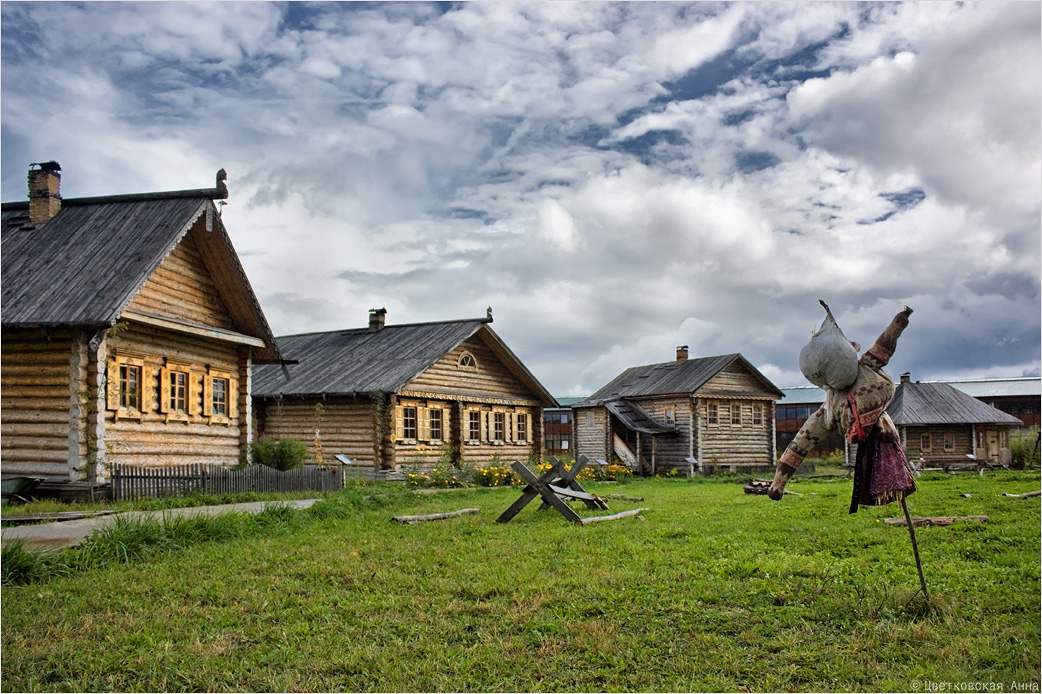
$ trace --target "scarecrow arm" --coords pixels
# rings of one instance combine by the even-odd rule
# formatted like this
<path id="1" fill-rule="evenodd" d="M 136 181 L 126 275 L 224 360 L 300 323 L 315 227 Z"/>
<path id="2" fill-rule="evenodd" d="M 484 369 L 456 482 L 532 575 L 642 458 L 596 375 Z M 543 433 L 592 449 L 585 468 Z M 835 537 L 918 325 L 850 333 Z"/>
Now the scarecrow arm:
<path id="1" fill-rule="evenodd" d="M 878 338 L 873 347 L 869 349 L 862 359 L 863 364 L 870 368 L 879 369 L 887 365 L 896 348 L 896 342 L 909 322 L 908 317 L 912 313 L 912 309 L 905 307 L 903 311 L 897 314 L 889 325 Z"/>

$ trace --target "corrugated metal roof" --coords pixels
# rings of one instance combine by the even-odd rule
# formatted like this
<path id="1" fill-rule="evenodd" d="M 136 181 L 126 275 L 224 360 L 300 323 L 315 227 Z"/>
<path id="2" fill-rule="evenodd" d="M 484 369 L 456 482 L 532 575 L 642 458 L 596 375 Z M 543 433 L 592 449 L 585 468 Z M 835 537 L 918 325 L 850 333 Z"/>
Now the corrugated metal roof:
<path id="1" fill-rule="evenodd" d="M 462 342 L 481 331 L 504 364 L 548 406 L 557 406 L 555 400 L 487 325 L 488 319 L 467 320 L 386 326 L 375 332 L 369 332 L 368 328 L 287 336 L 276 338 L 280 352 L 285 359 L 299 362 L 285 366 L 286 372 L 278 365 L 260 365 L 254 368 L 253 393 L 257 397 L 340 395 L 362 395 L 374 392 L 392 393 L 398 391 Z"/>
<path id="2" fill-rule="evenodd" d="M 996 424 L 1018 426 L 1022 424 L 1020 420 L 993 407 L 945 383 L 908 382 L 899 384 L 893 400 L 887 408 L 887 412 L 898 426 L 964 424 Z"/>
<path id="3" fill-rule="evenodd" d="M 950 385 L 967 394 L 977 398 L 1019 396 L 1029 396 L 1042 397 L 1042 378 L 1036 377 L 1027 377 L 1025 378 L 986 379 L 940 381 Z"/>
<path id="4" fill-rule="evenodd" d="M 654 435 L 665 434 L 671 434 L 676 435 L 680 433 L 677 428 L 656 422 L 646 411 L 634 403 L 624 400 L 616 400 L 605 403 L 605 407 L 617 417 L 623 425 L 633 431 Z"/>
<path id="5" fill-rule="evenodd" d="M 693 393 L 730 364 L 739 361 L 749 369 L 750 373 L 759 378 L 767 390 L 780 396 L 782 392 L 738 353 L 718 356 L 692 359 L 679 363 L 675 361 L 636 367 L 628 369 L 590 396 L 586 402 L 592 404 L 593 402 L 647 396 Z"/>
<path id="6" fill-rule="evenodd" d="M 6 326 L 51 326 L 68 325 L 102 327 L 114 324 L 122 309 L 177 243 L 210 201 L 202 198 L 175 198 L 79 205 L 73 200 L 65 201 L 59 214 L 43 225 L 29 226 L 28 213 L 17 205 L 5 205 L 0 220 L 2 237 L 2 262 L 0 266 L 0 301 L 3 307 L 2 323 Z"/>
<path id="7" fill-rule="evenodd" d="M 1042 380 L 1038 377 L 1026 377 L 1022 378 L 922 381 L 919 383 L 937 383 L 950 385 L 971 396 L 979 399 L 993 397 L 1019 397 L 1042 396 Z M 782 387 L 784 398 L 779 404 L 820 404 L 824 402 L 824 390 L 815 386 Z"/>
<path id="8" fill-rule="evenodd" d="M 821 388 L 814 386 L 801 386 L 797 387 L 781 388 L 784 398 L 777 404 L 820 404 L 824 402 L 825 396 L 824 392 Z"/>

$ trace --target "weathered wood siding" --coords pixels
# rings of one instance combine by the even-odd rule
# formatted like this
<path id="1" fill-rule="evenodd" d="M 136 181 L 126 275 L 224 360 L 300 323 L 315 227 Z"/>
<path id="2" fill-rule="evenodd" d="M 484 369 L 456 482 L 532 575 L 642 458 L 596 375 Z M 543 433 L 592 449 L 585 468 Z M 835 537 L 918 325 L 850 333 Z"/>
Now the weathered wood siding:
<path id="1" fill-rule="evenodd" d="M 403 391 L 408 392 L 421 392 L 428 391 L 441 394 L 461 396 L 476 402 L 521 402 L 538 406 L 538 401 L 510 372 L 480 338 L 475 336 L 465 341 L 455 349 L 445 355 L 411 382 Z M 477 364 L 471 369 L 460 366 L 460 360 L 468 352 Z"/>
<path id="2" fill-rule="evenodd" d="M 673 408 L 675 413 L 675 426 L 680 430 L 680 435 L 662 435 L 655 437 L 648 435 L 642 435 L 641 440 L 642 456 L 647 463 L 651 463 L 653 454 L 656 470 L 671 467 L 686 471 L 689 467 L 685 459 L 692 455 L 693 446 L 692 433 L 693 410 L 691 398 L 680 396 L 668 396 L 654 399 L 633 400 L 657 422 L 667 424 L 666 408 Z"/>
<path id="3" fill-rule="evenodd" d="M 974 453 L 973 430 L 971 426 L 927 426 L 903 427 L 902 435 L 906 458 L 911 461 L 923 460 L 928 467 L 950 463 L 968 463 L 973 462 L 966 455 Z M 929 450 L 924 450 L 924 434 L 930 437 L 931 445 Z M 945 437 L 949 437 L 950 447 L 945 446 Z"/>
<path id="4" fill-rule="evenodd" d="M 696 457 L 703 466 L 770 466 L 774 465 L 773 424 L 775 394 L 770 391 L 740 363 L 734 362 L 711 379 L 697 392 L 696 443 Z M 711 423 L 708 411 L 711 404 L 717 406 L 717 423 Z M 753 424 L 754 409 L 760 406 L 760 423 Z M 739 408 L 740 416 L 736 419 L 732 417 L 734 405 Z"/>
<path id="5" fill-rule="evenodd" d="M 0 416 L 0 468 L 5 476 L 40 476 L 50 481 L 69 481 L 71 466 L 87 455 L 86 426 L 79 420 L 79 413 L 88 403 L 86 389 L 87 357 L 85 343 L 78 331 L 56 331 L 46 334 L 39 330 L 5 330 L 3 334 L 3 354 L 0 363 L 0 388 L 2 392 L 2 410 Z"/>
<path id="6" fill-rule="evenodd" d="M 593 460 L 600 459 L 611 461 L 613 453 L 610 441 L 610 435 L 607 410 L 603 406 L 597 407 L 573 408 L 573 429 L 574 457 L 585 456 Z"/>
<path id="7" fill-rule="evenodd" d="M 236 329 L 230 313 L 222 299 L 194 241 L 189 233 L 177 246 L 147 281 L 139 293 L 129 305 L 127 309 L 198 324 L 230 330 Z"/>
<path id="8" fill-rule="evenodd" d="M 285 398 L 280 401 L 272 399 L 257 402 L 257 438 L 274 438 L 291 437 L 300 439 L 308 445 L 312 460 L 316 462 L 315 430 L 318 430 L 325 463 L 330 463 L 336 454 L 343 455 L 360 465 L 372 466 L 374 458 L 375 409 L 372 400 L 351 398 L 318 400 L 314 399 Z M 322 404 L 321 420 L 316 413 L 317 404 Z"/>
<path id="9" fill-rule="evenodd" d="M 143 405 L 140 412 L 119 411 L 109 407 L 106 411 L 105 462 L 122 463 L 149 467 L 190 463 L 237 464 L 240 459 L 240 428 L 245 426 L 249 411 L 240 374 L 240 353 L 238 345 L 132 323 L 123 323 L 129 327 L 111 332 L 106 342 L 109 368 L 119 358 L 137 359 L 143 367 Z M 231 395 L 235 401 L 232 405 L 234 416 L 222 421 L 206 415 L 205 378 L 216 371 L 230 374 L 236 381 Z M 188 373 L 190 405 L 187 412 L 173 414 L 162 411 L 162 370 L 173 366 Z M 109 377 L 107 389 L 119 388 Z"/>

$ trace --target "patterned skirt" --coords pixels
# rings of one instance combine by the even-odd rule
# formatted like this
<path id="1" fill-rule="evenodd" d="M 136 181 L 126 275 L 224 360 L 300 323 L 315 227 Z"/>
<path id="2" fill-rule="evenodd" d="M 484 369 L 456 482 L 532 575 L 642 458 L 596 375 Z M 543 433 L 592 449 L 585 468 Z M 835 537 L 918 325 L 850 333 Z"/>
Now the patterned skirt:
<path id="1" fill-rule="evenodd" d="M 884 427 L 877 424 L 870 431 L 864 441 L 858 443 L 854 476 L 854 487 L 849 513 L 855 513 L 860 505 L 878 506 L 898 501 L 915 492 L 916 486 L 908 467 L 908 463 L 896 431 L 891 427 Z"/>

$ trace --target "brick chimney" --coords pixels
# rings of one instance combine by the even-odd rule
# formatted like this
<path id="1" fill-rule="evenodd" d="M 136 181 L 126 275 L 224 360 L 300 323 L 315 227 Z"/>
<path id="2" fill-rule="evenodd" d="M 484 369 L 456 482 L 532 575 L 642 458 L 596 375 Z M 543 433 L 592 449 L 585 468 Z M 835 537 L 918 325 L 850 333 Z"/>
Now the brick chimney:
<path id="1" fill-rule="evenodd" d="M 60 165 L 54 161 L 31 164 L 28 174 L 30 224 L 42 224 L 56 216 L 60 210 L 62 201 L 60 194 Z"/>
<path id="2" fill-rule="evenodd" d="M 386 312 L 386 308 L 374 309 L 369 310 L 369 323 L 368 332 L 373 333 L 377 332 L 383 329 L 385 325 Z"/>
<path id="3" fill-rule="evenodd" d="M 910 372 L 905 372 L 900 375 L 900 383 L 909 383 L 910 381 Z"/>
<path id="4" fill-rule="evenodd" d="M 688 360 L 688 348 L 687 344 L 682 346 L 677 346 L 676 351 L 676 360 L 677 364 L 682 364 Z"/>

